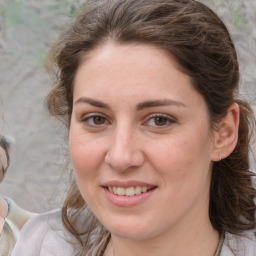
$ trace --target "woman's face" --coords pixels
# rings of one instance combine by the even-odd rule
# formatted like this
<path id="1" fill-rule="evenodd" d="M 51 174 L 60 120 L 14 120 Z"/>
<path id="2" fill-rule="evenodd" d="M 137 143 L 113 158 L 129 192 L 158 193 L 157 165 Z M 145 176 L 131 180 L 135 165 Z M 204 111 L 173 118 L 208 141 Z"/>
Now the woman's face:
<path id="1" fill-rule="evenodd" d="M 194 89 L 188 76 L 177 69 L 174 61 L 163 51 L 153 46 L 145 45 L 118 45 L 110 42 L 92 51 L 81 64 L 77 72 L 74 85 L 74 100 L 70 131 L 70 152 L 78 185 L 84 199 L 96 216 L 113 235 L 130 239 L 147 239 L 180 229 L 188 230 L 192 226 L 209 221 L 208 213 L 211 167 L 214 151 L 206 105 L 202 96 Z"/>

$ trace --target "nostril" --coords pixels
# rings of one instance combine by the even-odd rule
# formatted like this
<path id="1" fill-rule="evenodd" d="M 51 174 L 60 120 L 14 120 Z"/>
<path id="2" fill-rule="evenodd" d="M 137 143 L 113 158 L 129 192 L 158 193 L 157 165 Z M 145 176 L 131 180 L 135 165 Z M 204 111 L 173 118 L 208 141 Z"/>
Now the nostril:
<path id="1" fill-rule="evenodd" d="M 125 171 L 133 167 L 137 167 L 141 166 L 144 162 L 144 155 L 134 136 L 135 136 L 135 131 L 130 131 L 132 130 L 127 131 L 127 124 L 125 127 L 124 125 L 121 127 L 119 127 L 119 132 L 115 133 L 112 140 L 108 146 L 105 157 L 105 163 L 110 166 L 111 169 L 118 171 Z"/>
<path id="2" fill-rule="evenodd" d="M 131 168 L 137 167 L 141 166 L 144 162 L 144 156 L 142 152 L 138 150 L 134 150 L 132 151 L 120 152 L 116 152 L 110 151 L 106 153 L 105 160 L 106 164 L 109 165 L 112 170 L 121 171 L 125 171 Z"/>

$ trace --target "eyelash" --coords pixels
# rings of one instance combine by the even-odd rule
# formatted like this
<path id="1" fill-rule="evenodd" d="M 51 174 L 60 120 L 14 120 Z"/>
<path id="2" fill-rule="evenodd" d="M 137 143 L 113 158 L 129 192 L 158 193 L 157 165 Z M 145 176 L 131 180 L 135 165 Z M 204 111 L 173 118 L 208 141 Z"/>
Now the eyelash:
<path id="1" fill-rule="evenodd" d="M 153 127 L 157 127 L 158 129 L 165 128 L 172 124 L 176 123 L 176 120 L 175 119 L 170 117 L 170 116 L 162 114 L 153 114 L 147 118 L 147 120 L 143 123 L 148 123 L 152 120 L 154 123 L 152 126 L 151 124 L 148 126 Z M 159 125 L 155 124 L 157 118 L 162 119 L 162 122 L 164 119 L 165 123 L 163 125 Z"/>
<path id="2" fill-rule="evenodd" d="M 143 122 L 143 126 L 156 127 L 157 127 L 157 129 L 165 128 L 176 122 L 176 120 L 167 115 L 161 114 L 151 114 L 150 116 L 145 119 L 147 120 Z M 89 127 L 96 128 L 100 128 L 111 123 L 111 122 L 107 121 L 109 120 L 101 114 L 99 113 L 92 113 L 90 114 L 85 116 L 82 120 L 83 124 L 84 123 Z M 161 119 L 157 121 L 164 121 L 164 124 L 161 125 L 157 125 L 156 122 L 157 120 L 155 119 Z M 100 118 L 102 122 L 102 123 L 97 124 L 95 123 L 96 119 L 96 118 Z M 151 121 L 155 122 L 153 123 L 155 124 L 150 124 Z"/>
<path id="3" fill-rule="evenodd" d="M 88 115 L 86 115 L 86 116 L 82 118 L 82 122 L 86 124 L 88 126 L 94 128 L 98 127 L 102 127 L 102 126 L 106 125 L 107 118 L 102 115 L 103 114 L 97 113 L 92 113 Z M 103 119 L 104 123 L 100 124 L 97 124 L 94 122 L 96 118 L 100 118 Z M 90 121 L 92 122 L 94 123 L 90 123 Z M 108 121 L 107 124 L 109 123 Z"/>

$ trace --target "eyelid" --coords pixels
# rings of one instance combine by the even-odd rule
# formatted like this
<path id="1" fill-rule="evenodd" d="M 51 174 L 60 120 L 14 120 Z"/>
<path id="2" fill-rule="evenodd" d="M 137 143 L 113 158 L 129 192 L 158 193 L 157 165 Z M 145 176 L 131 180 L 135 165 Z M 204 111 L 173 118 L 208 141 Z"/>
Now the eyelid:
<path id="1" fill-rule="evenodd" d="M 152 119 L 158 117 L 166 118 L 168 123 L 165 125 L 161 126 L 153 125 L 155 126 L 151 125 L 148 126 L 153 127 L 158 129 L 162 129 L 166 128 L 174 123 L 177 123 L 177 120 L 173 117 L 167 114 L 159 113 L 155 113 L 151 114 L 146 117 L 144 122 L 142 123 L 144 124 L 148 122 Z"/>
<path id="2" fill-rule="evenodd" d="M 95 126 L 95 128 L 99 128 L 106 125 L 110 124 L 112 122 L 110 122 L 108 117 L 107 117 L 103 114 L 99 112 L 95 112 L 91 113 L 85 114 L 81 117 L 81 122 L 85 123 L 86 126 L 94 128 Z M 94 117 L 101 117 L 105 119 L 105 120 L 104 124 L 98 124 L 100 125 L 94 124 L 89 124 L 88 120 Z"/>

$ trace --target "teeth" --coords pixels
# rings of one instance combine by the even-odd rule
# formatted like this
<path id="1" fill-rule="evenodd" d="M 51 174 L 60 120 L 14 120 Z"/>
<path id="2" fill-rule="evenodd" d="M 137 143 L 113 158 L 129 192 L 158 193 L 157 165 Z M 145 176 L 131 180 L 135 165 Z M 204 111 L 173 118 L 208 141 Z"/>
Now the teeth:
<path id="1" fill-rule="evenodd" d="M 140 187 L 136 187 L 135 189 L 135 193 L 136 195 L 141 194 L 142 190 L 142 188 Z"/>
<path id="2" fill-rule="evenodd" d="M 148 191 L 148 188 L 146 187 L 140 187 L 140 186 L 124 188 L 120 187 L 110 187 L 109 185 L 108 190 L 111 192 L 117 195 L 124 196 L 131 196 L 138 195 L 142 193 L 144 193 Z"/>
<path id="3" fill-rule="evenodd" d="M 130 187 L 126 189 L 125 194 L 127 196 L 131 196 L 135 195 L 134 188 L 135 187 Z"/>
<path id="4" fill-rule="evenodd" d="M 125 188 L 117 187 L 117 194 L 121 196 L 124 196 L 126 193 L 126 189 Z"/>
<path id="5" fill-rule="evenodd" d="M 142 191 L 143 193 L 147 192 L 147 187 L 142 187 Z"/>

